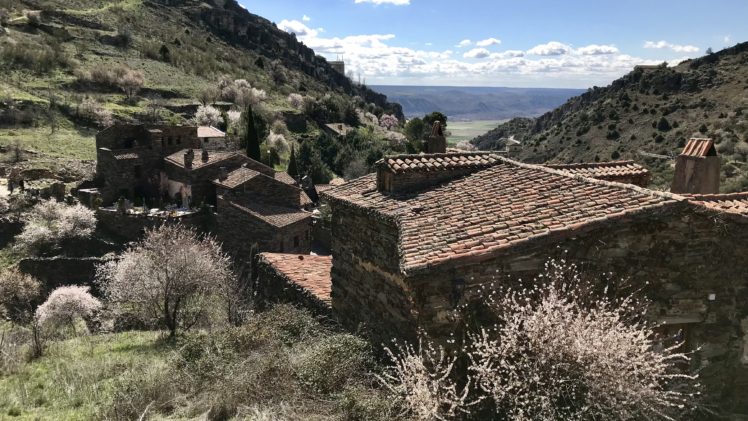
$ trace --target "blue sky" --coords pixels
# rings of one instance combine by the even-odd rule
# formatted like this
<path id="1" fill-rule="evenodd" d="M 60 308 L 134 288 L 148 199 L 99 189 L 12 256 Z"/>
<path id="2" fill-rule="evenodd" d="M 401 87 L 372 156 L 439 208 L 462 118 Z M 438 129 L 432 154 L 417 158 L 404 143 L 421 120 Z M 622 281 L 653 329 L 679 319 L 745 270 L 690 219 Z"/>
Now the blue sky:
<path id="1" fill-rule="evenodd" d="M 496 0 L 492 1 L 402 0 L 282 0 L 260 1 L 238 0 L 251 12 L 271 20 L 281 29 L 295 33 L 300 40 L 325 57 L 334 58 L 338 52 L 344 54 L 347 69 L 370 84 L 541 87 L 565 87 L 582 88 L 605 85 L 631 70 L 635 64 L 676 63 L 687 58 L 703 55 L 708 46 L 716 50 L 748 40 L 748 0 L 617 0 Z"/>

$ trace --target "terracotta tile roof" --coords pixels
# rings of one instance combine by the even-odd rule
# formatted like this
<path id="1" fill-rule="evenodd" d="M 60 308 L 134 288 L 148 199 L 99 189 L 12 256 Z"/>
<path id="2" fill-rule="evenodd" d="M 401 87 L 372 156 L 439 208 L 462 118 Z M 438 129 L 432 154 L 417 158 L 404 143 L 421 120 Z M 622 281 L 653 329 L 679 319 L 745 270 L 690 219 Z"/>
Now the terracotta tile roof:
<path id="1" fill-rule="evenodd" d="M 622 160 L 609 162 L 591 163 L 559 164 L 544 164 L 545 167 L 559 170 L 570 175 L 579 175 L 609 181 L 615 181 L 632 177 L 643 176 L 649 176 L 649 170 L 631 160 Z"/>
<path id="2" fill-rule="evenodd" d="M 225 138 L 225 133 L 212 126 L 201 126 L 197 128 L 197 138 Z"/>
<path id="3" fill-rule="evenodd" d="M 237 169 L 228 173 L 228 177 L 222 180 L 220 179 L 213 180 L 213 183 L 219 186 L 224 188 L 231 189 L 235 188 L 256 177 L 261 175 L 260 173 L 251 169 L 245 167 L 241 167 Z"/>
<path id="4" fill-rule="evenodd" d="M 260 253 L 259 258 L 271 266 L 277 272 L 289 281 L 296 284 L 322 302 L 327 306 L 331 306 L 331 280 L 332 256 L 323 256 L 292 254 L 272 253 Z"/>
<path id="5" fill-rule="evenodd" d="M 681 196 L 653 191 L 636 186 L 570 176 L 560 171 L 513 161 L 497 156 L 498 162 L 490 167 L 419 193 L 402 196 L 387 196 L 376 189 L 376 175 L 368 175 L 327 191 L 323 195 L 331 202 L 355 207 L 376 213 L 395 222 L 399 228 L 398 246 L 401 258 L 399 267 L 403 273 L 411 273 L 449 262 L 480 261 L 496 256 L 511 247 L 543 238 L 555 238 L 570 236 L 603 223 L 636 213 L 663 207 L 684 200 Z"/>
<path id="6" fill-rule="evenodd" d="M 717 151 L 714 148 L 714 143 L 712 139 L 704 138 L 693 138 L 688 141 L 681 154 L 682 155 L 694 157 L 698 157 L 715 156 Z"/>
<path id="7" fill-rule="evenodd" d="M 234 152 L 216 151 L 209 151 L 209 158 L 207 162 L 203 162 L 201 158 L 202 153 L 202 149 L 193 149 L 194 154 L 195 156 L 193 161 L 192 170 L 195 170 L 218 163 L 227 159 L 237 156 L 238 154 Z M 164 160 L 184 169 L 184 154 L 188 149 L 183 149 L 166 157 Z"/>
<path id="8" fill-rule="evenodd" d="M 459 153 L 420 154 L 388 156 L 377 164 L 395 173 L 448 171 L 458 169 L 477 169 L 489 167 L 498 162 L 497 154 L 490 152 L 463 152 Z"/>
<path id="9" fill-rule="evenodd" d="M 231 201 L 226 201 L 229 205 L 257 219 L 275 227 L 281 228 L 306 219 L 311 220 L 311 213 L 298 209 L 284 207 L 258 203 L 246 204 L 241 204 Z M 220 200 L 224 198 L 219 196 Z"/>
<path id="10" fill-rule="evenodd" d="M 276 171 L 274 174 L 274 178 L 277 180 L 290 185 L 295 185 L 296 181 L 287 173 L 283 171 Z"/>
<path id="11" fill-rule="evenodd" d="M 738 193 L 712 194 L 695 195 L 684 195 L 692 203 L 711 209 L 734 214 L 739 214 L 744 216 L 748 216 L 748 192 L 740 192 Z"/>

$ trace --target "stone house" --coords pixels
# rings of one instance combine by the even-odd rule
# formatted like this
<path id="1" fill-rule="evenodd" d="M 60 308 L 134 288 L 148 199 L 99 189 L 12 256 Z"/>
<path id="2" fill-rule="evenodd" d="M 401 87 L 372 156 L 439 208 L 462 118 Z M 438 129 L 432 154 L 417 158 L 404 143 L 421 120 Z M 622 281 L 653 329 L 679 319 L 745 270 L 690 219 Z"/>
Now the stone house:
<path id="1" fill-rule="evenodd" d="M 290 176 L 249 158 L 244 154 L 228 150 L 222 142 L 223 133 L 212 127 L 199 127 L 119 125 L 104 130 L 97 135 L 97 172 L 98 190 L 104 205 L 110 205 L 120 197 L 132 200 L 144 198 L 149 206 L 174 202 L 189 210 L 204 204 L 216 205 L 215 233 L 224 243 L 228 251 L 238 256 L 244 257 L 255 251 L 295 252 L 302 253 L 309 252 L 311 241 L 311 202 L 304 192 Z M 132 215 L 115 212 L 112 217 L 104 218 L 115 232 L 126 232 L 130 236 L 147 228 L 147 222 L 159 217 L 151 212 L 147 215 Z"/>
<path id="2" fill-rule="evenodd" d="M 710 393 L 718 396 L 726 411 L 748 412 L 748 281 L 744 256 L 748 249 L 748 198 L 744 195 L 678 195 L 572 174 L 567 170 L 520 163 L 489 153 L 390 156 L 378 163 L 378 171 L 322 193 L 332 208 L 332 246 L 331 295 L 333 311 L 347 327 L 366 331 L 377 343 L 397 337 L 412 339 L 420 327 L 433 337 L 445 339 L 458 331 L 456 307 L 466 304 L 480 314 L 481 289 L 494 282 L 521 282 L 541 273 L 547 259 L 562 257 L 579 264 L 587 274 L 610 273 L 640 287 L 653 302 L 652 316 L 665 325 L 666 335 L 681 331 L 688 349 L 702 348 L 695 359 Z"/>
<path id="3" fill-rule="evenodd" d="M 222 175 L 213 180 L 216 191 L 218 215 L 218 238 L 237 256 L 244 260 L 248 259 L 255 250 L 274 252 L 308 253 L 311 248 L 312 213 L 304 209 L 311 206 L 311 202 L 304 192 L 296 185 L 291 177 L 284 173 L 278 173 L 268 167 L 263 168 L 244 166 L 234 171 Z"/>

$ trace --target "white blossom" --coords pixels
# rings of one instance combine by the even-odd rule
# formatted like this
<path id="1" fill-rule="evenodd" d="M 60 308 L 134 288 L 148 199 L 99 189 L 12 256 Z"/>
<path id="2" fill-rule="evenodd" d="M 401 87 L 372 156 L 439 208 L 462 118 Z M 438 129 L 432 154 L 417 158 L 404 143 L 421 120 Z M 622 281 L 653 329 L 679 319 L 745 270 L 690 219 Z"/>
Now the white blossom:
<path id="1" fill-rule="evenodd" d="M 209 105 L 204 106 L 202 105 L 198 107 L 195 116 L 195 121 L 198 125 L 207 126 L 216 126 L 224 121 L 219 110 Z"/>
<path id="2" fill-rule="evenodd" d="M 102 306 L 101 302 L 89 293 L 89 287 L 85 286 L 63 286 L 55 289 L 44 303 L 38 307 L 35 314 L 36 319 L 40 326 L 47 328 L 73 327 L 76 321 L 80 319 L 86 320 L 91 318 Z"/>

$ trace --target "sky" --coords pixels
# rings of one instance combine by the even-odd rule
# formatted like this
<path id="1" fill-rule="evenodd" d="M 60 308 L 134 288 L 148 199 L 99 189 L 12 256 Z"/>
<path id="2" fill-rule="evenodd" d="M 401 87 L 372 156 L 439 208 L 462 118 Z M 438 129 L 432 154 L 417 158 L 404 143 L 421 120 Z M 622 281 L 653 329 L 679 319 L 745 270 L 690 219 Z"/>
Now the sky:
<path id="1" fill-rule="evenodd" d="M 677 63 L 687 58 L 702 56 L 710 46 L 714 51 L 748 40 L 748 0 L 498 0 L 488 1 L 466 0 L 237 0 L 247 9 L 274 22 L 280 29 L 296 34 L 298 39 L 328 60 L 342 54 L 348 72 L 370 85 L 490 86 L 582 88 L 605 85 L 630 71 L 638 64 Z"/>

